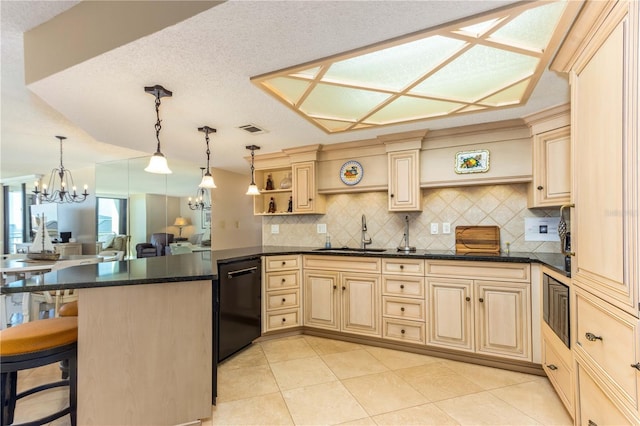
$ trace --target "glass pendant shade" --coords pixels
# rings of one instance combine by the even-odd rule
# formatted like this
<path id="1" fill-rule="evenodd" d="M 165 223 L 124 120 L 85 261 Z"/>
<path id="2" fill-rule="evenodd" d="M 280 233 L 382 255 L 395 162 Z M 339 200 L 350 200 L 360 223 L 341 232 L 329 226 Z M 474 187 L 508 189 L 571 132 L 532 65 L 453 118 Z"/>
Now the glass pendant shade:
<path id="1" fill-rule="evenodd" d="M 217 188 L 217 187 L 212 176 L 208 171 L 203 177 L 200 184 L 199 185 L 200 188 L 206 188 L 213 189 Z"/>
<path id="2" fill-rule="evenodd" d="M 256 184 L 255 183 L 251 183 L 248 187 L 248 189 L 246 193 L 246 195 L 259 195 L 260 193 L 258 188 Z"/>
<path id="3" fill-rule="evenodd" d="M 160 174 L 170 174 L 173 172 L 169 169 L 166 157 L 160 152 L 156 152 L 150 159 L 148 166 L 144 169 L 146 172 Z"/>

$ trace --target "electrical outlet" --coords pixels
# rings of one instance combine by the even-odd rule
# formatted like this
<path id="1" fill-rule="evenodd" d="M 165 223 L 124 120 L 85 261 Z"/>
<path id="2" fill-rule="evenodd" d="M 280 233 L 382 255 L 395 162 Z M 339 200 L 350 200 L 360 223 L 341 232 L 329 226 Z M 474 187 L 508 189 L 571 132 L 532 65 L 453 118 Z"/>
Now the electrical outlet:
<path id="1" fill-rule="evenodd" d="M 439 228 L 438 223 L 431 223 L 430 226 L 430 231 L 432 235 L 438 234 L 439 232 Z"/>
<path id="2" fill-rule="evenodd" d="M 317 233 L 320 234 L 326 234 L 327 232 L 327 225 L 325 224 L 317 224 Z"/>
<path id="3" fill-rule="evenodd" d="M 443 223 L 442 224 L 442 233 L 445 234 L 449 234 L 451 233 L 451 229 L 450 224 L 451 223 L 445 222 Z"/>
<path id="4" fill-rule="evenodd" d="M 279 225 L 277 224 L 272 224 L 271 227 L 271 233 L 274 234 L 279 234 Z"/>

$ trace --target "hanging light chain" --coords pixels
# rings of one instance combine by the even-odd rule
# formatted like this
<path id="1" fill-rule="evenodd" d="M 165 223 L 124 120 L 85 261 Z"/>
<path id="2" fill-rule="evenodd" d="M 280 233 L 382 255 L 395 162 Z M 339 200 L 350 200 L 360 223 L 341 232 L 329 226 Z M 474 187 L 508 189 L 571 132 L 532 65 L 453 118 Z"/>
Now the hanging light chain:
<path id="1" fill-rule="evenodd" d="M 157 149 L 156 153 L 161 151 L 159 135 L 162 127 L 161 125 L 161 121 L 159 115 L 159 109 L 161 104 L 160 93 L 159 91 L 156 91 L 155 109 L 157 117 L 157 121 L 156 122 L 155 127 L 157 142 Z"/>

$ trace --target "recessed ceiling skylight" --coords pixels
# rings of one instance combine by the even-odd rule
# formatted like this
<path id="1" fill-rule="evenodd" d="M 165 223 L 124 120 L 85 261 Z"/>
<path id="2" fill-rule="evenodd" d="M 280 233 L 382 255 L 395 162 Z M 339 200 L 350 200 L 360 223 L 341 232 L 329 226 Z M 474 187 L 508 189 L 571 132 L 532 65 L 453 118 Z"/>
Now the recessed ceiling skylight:
<path id="1" fill-rule="evenodd" d="M 327 133 L 334 133 L 487 110 L 516 106 L 526 102 L 578 10 L 581 3 L 572 1 L 540 1 L 522 3 L 458 22 L 419 32 L 338 55 L 251 78 L 253 82 Z"/>

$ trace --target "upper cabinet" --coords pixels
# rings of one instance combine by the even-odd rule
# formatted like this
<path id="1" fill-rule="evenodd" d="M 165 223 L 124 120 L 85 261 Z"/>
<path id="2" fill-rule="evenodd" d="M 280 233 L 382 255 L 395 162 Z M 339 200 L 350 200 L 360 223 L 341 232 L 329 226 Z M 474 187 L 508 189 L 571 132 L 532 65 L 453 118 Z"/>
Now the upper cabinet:
<path id="1" fill-rule="evenodd" d="M 571 203 L 571 148 L 570 113 L 568 105 L 555 107 L 524 118 L 531 129 L 532 139 L 532 181 L 529 188 L 528 208 L 540 207 L 553 207 Z"/>
<path id="2" fill-rule="evenodd" d="M 255 181 L 260 190 L 260 195 L 254 196 L 254 215 L 315 214 L 325 214 L 325 204 L 323 195 L 318 194 L 317 183 L 317 165 L 316 156 L 319 145 L 314 145 L 310 147 L 303 147 L 287 150 L 282 153 L 263 155 L 255 158 Z"/>
<path id="3" fill-rule="evenodd" d="M 386 148 L 388 159 L 388 210 L 393 212 L 414 211 L 422 211 L 422 205 L 420 183 L 420 152 L 425 132 L 420 131 L 409 133 L 402 133 L 400 138 L 396 135 L 389 135 L 382 137 Z"/>

